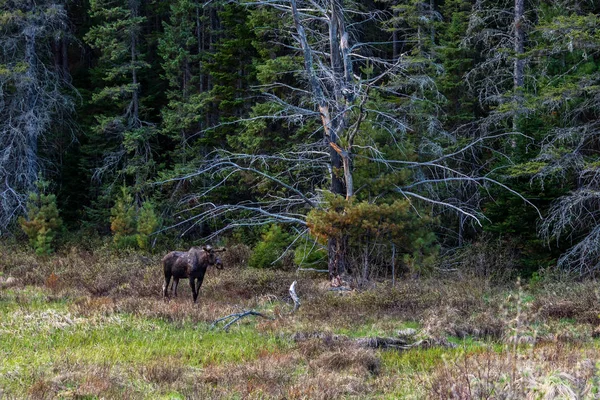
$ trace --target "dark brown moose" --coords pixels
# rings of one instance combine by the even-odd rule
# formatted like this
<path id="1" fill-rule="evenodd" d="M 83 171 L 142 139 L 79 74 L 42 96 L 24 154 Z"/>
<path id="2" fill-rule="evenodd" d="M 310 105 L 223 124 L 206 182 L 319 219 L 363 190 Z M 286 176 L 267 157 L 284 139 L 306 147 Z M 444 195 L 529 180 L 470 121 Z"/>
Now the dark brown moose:
<path id="1" fill-rule="evenodd" d="M 177 296 L 177 288 L 180 278 L 189 278 L 189 282 L 193 293 L 193 300 L 196 302 L 207 268 L 214 265 L 219 269 L 223 268 L 222 262 L 220 258 L 216 253 L 225 251 L 225 248 L 215 249 L 208 245 L 201 247 L 192 247 L 188 252 L 174 251 L 167 254 L 162 260 L 165 278 L 165 283 L 163 287 L 163 296 L 168 298 L 168 287 L 172 276 L 173 278 L 173 284 L 171 288 L 175 297 Z"/>

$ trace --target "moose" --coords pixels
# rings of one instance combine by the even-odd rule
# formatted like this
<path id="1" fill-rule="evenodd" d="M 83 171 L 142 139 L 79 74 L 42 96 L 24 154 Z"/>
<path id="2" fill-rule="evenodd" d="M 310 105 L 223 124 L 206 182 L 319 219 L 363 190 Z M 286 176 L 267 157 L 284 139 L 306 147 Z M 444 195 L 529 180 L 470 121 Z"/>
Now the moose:
<path id="1" fill-rule="evenodd" d="M 177 288 L 180 278 L 189 278 L 189 282 L 193 293 L 193 300 L 196 302 L 207 268 L 214 265 L 218 269 L 223 269 L 222 259 L 215 253 L 224 252 L 226 248 L 214 249 L 211 245 L 206 245 L 202 247 L 192 247 L 187 252 L 177 251 L 173 251 L 167 254 L 162 260 L 164 269 L 165 281 L 163 288 L 163 297 L 168 297 L 168 288 L 171 278 L 173 278 L 173 283 L 171 288 L 175 297 L 177 297 Z"/>

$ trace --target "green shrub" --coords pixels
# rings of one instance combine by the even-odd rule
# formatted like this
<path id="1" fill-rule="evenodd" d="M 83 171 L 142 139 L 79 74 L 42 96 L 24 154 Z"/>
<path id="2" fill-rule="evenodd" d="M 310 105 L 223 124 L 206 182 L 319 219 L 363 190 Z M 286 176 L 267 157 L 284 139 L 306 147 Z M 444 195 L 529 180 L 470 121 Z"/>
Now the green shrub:
<path id="1" fill-rule="evenodd" d="M 352 199 L 348 200 L 338 195 L 328 194 L 326 207 L 312 210 L 307 214 L 307 224 L 311 234 L 324 245 L 331 239 L 336 239 L 340 242 L 345 242 L 350 263 L 362 271 L 362 276 L 368 280 L 369 274 L 378 264 L 384 269 L 391 258 L 392 251 L 397 260 L 414 272 L 423 272 L 432 267 L 438 252 L 435 234 L 431 231 L 431 224 L 434 220 L 425 209 L 417 212 L 415 205 L 406 199 L 396 199 L 392 201 L 377 203 Z"/>
<path id="2" fill-rule="evenodd" d="M 146 250 L 148 247 L 149 236 L 154 232 L 159 225 L 159 220 L 155 212 L 154 205 L 149 202 L 144 202 L 142 206 L 139 211 L 139 214 L 137 222 L 137 235 L 136 237 L 139 248 Z"/>
<path id="3" fill-rule="evenodd" d="M 117 199 L 114 206 L 111 210 L 111 230 L 113 233 L 113 240 L 118 249 L 133 247 L 137 244 L 136 231 L 136 211 L 132 196 L 127 188 L 123 186 L 121 195 Z"/>
<path id="4" fill-rule="evenodd" d="M 264 232 L 261 241 L 257 244 L 249 261 L 249 266 L 253 268 L 265 268 L 282 267 L 282 255 L 290 244 L 291 240 L 290 235 L 283 230 L 279 225 L 273 224 Z"/>
<path id="5" fill-rule="evenodd" d="M 328 265 L 327 252 L 319 244 L 315 244 L 311 241 L 303 243 L 295 249 L 294 258 L 295 264 L 299 266 L 318 269 L 327 269 Z"/>
<path id="6" fill-rule="evenodd" d="M 38 191 L 29 194 L 29 199 L 27 203 L 27 218 L 20 217 L 18 221 L 23 231 L 27 234 L 30 243 L 37 255 L 45 255 L 54 252 L 53 243 L 60 229 L 63 225 L 56 202 L 56 195 L 43 193 L 47 190 L 48 182 L 40 178 L 37 183 Z"/>
<path id="7" fill-rule="evenodd" d="M 137 207 L 132 196 L 127 188 L 123 187 L 121 196 L 117 199 L 114 206 L 111 210 L 111 230 L 113 233 L 113 241 L 117 248 L 121 249 L 137 247 L 144 250 L 148 248 L 149 237 L 156 229 L 159 225 L 159 220 L 155 212 L 153 204 L 147 201 L 143 203 L 141 207 Z"/>

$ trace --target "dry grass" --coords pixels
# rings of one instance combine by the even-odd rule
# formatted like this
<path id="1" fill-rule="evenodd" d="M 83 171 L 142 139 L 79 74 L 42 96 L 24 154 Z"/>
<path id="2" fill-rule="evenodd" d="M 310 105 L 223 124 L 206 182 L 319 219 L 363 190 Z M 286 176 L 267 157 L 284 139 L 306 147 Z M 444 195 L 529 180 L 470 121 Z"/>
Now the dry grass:
<path id="1" fill-rule="evenodd" d="M 379 369 L 379 361 L 373 352 L 362 349 L 355 349 L 328 351 L 321 347 L 319 356 L 314 359 L 308 358 L 296 349 L 285 354 L 268 355 L 250 363 L 215 367 L 203 371 L 200 378 L 203 385 L 211 385 L 224 398 L 237 394 L 244 398 L 255 399 L 264 398 L 285 399 L 334 399 L 346 396 L 358 396 L 367 394 L 370 388 L 369 381 L 372 374 Z"/>
<path id="2" fill-rule="evenodd" d="M 122 373 L 116 369 L 106 365 L 94 366 L 88 366 L 63 364 L 59 364 L 55 369 L 44 376 L 38 377 L 28 389 L 27 394 L 28 398 L 35 399 L 53 399 L 57 398 L 68 399 L 97 398 L 133 398 L 133 393 L 129 393 L 125 384 Z"/>
<path id="3" fill-rule="evenodd" d="M 549 283 L 535 289 L 536 298 L 533 305 L 539 312 L 542 317 L 548 319 L 571 319 L 581 323 L 600 324 L 600 289 L 597 282 L 590 281 L 575 283 L 571 282 Z"/>
<path id="4" fill-rule="evenodd" d="M 387 283 L 374 283 L 369 290 L 340 293 L 329 291 L 325 277 L 313 274 L 299 275 L 292 271 L 254 270 L 244 267 L 250 250 L 243 246 L 230 248 L 225 258 L 226 270 L 209 269 L 197 304 L 193 303 L 187 282 L 181 280 L 178 298 L 163 299 L 160 255 L 143 256 L 133 253 L 113 253 L 107 246 L 92 251 L 73 248 L 49 258 L 39 258 L 26 251 L 1 247 L 0 277 L 17 279 L 18 284 L 0 288 L 0 334 L 11 332 L 16 346 L 37 332 L 61 340 L 81 330 L 93 332 L 108 343 L 112 334 L 120 335 L 119 340 L 127 344 L 135 329 L 136 343 L 144 343 L 151 329 L 161 329 L 186 339 L 169 350 L 153 349 L 117 366 L 99 364 L 97 353 L 72 361 L 67 354 L 27 370 L 9 370 L 24 383 L 10 388 L 9 397 L 50 398 L 138 398 L 177 397 L 204 399 L 233 398 L 315 399 L 401 397 L 462 399 L 473 398 L 567 398 L 593 398 L 600 387 L 596 360 L 600 360 L 597 343 L 592 338 L 600 329 L 600 296 L 595 282 L 543 283 L 530 287 L 491 285 L 489 276 L 473 274 L 467 279 L 407 279 L 392 287 Z M 443 349 L 415 350 L 404 354 L 362 349 L 353 345 L 353 338 L 368 336 L 393 336 L 408 323 L 430 338 L 462 338 L 460 352 Z M 275 318 L 271 320 L 244 318 L 228 333 L 207 328 L 217 318 L 246 309 L 255 309 Z M 218 354 L 215 342 L 238 345 L 235 334 L 251 342 L 237 354 Z M 287 288 L 295 279 L 302 306 L 294 315 Z M 204 336 L 214 341 L 199 350 L 189 351 L 190 343 Z M 201 351 L 214 352 L 207 358 Z M 73 341 L 85 343 L 85 337 Z"/>
<path id="5" fill-rule="evenodd" d="M 189 369 L 183 362 L 182 360 L 175 357 L 168 357 L 166 358 L 158 359 L 144 365 L 139 368 L 139 374 L 145 381 L 162 386 L 168 386 L 180 381 L 184 380 Z"/>
<path id="6" fill-rule="evenodd" d="M 422 377 L 424 384 L 428 387 L 431 398 L 440 399 L 574 399 L 590 399 L 597 398 L 600 381 L 600 374 L 598 362 L 600 354 L 599 349 L 561 344 L 545 344 L 537 346 L 533 346 L 522 352 L 513 352 L 506 350 L 499 353 L 491 350 L 468 354 L 461 354 L 454 359 L 448 360 L 431 374 Z"/>

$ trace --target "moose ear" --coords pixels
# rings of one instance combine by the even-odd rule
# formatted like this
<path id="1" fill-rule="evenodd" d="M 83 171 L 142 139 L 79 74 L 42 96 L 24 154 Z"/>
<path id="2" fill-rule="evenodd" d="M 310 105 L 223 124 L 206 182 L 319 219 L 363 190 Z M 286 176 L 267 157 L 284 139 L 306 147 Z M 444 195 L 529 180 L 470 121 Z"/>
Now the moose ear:
<path id="1" fill-rule="evenodd" d="M 211 252 L 213 250 L 212 247 L 213 246 L 207 245 L 206 245 L 202 247 L 203 250 L 207 252 Z"/>
<path id="2" fill-rule="evenodd" d="M 225 252 L 226 250 L 226 248 L 224 247 L 221 248 L 213 250 L 216 252 Z"/>

